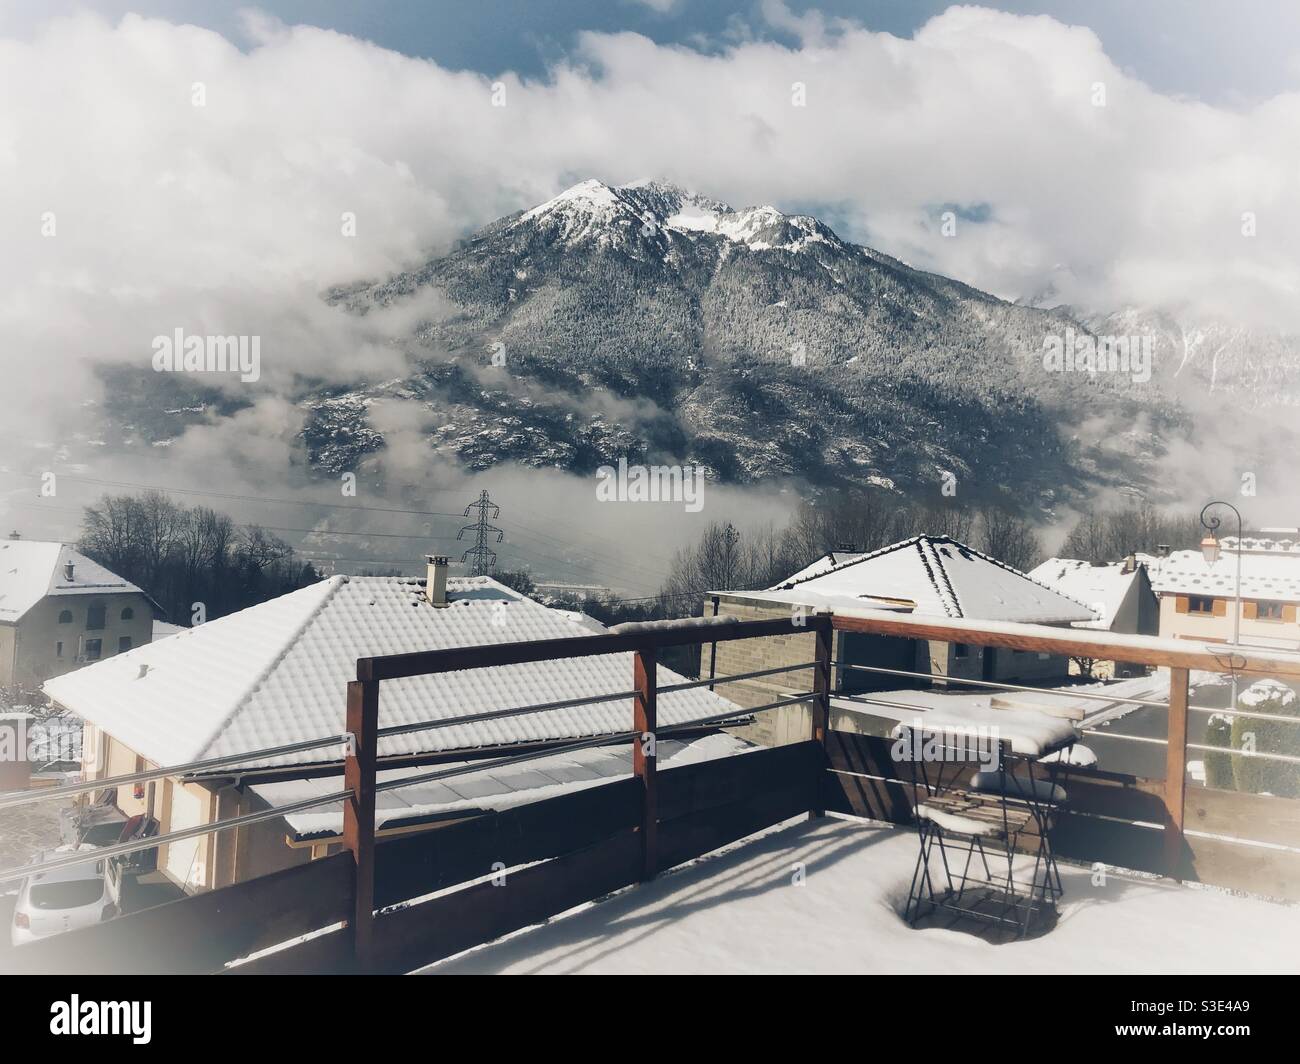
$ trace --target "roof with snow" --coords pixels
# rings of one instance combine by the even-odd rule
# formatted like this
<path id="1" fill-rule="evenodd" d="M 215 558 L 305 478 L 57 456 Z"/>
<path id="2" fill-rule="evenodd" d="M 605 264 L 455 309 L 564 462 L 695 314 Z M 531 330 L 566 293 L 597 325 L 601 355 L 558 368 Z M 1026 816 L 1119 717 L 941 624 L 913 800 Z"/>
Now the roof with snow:
<path id="1" fill-rule="evenodd" d="M 345 685 L 355 678 L 358 657 L 592 634 L 594 622 L 554 611 L 485 576 L 448 580 L 449 606 L 436 609 L 425 600 L 423 579 L 337 576 L 47 681 L 43 689 L 53 699 L 162 767 L 342 733 L 345 719 Z M 630 691 L 634 671 L 631 653 L 495 667 L 383 682 L 380 704 L 380 726 L 407 724 L 593 695 Z M 631 698 L 383 738 L 379 746 L 380 758 L 595 736 L 631 729 Z M 684 724 L 737 707 L 704 688 L 662 695 L 658 702 L 660 725 Z M 339 749 L 324 748 L 249 764 L 256 767 L 338 761 Z M 662 686 L 681 680 L 675 673 L 660 668 Z"/>
<path id="2" fill-rule="evenodd" d="M 846 562 L 863 558 L 867 552 L 843 551 L 831 551 L 789 577 L 778 586 L 784 587 L 809 577 L 821 574 Z"/>
<path id="3" fill-rule="evenodd" d="M 1300 602 L 1300 541 L 1243 538 L 1241 552 L 1237 551 L 1237 537 L 1225 537 L 1221 542 L 1221 555 L 1213 565 L 1207 563 L 1200 551 L 1177 551 L 1162 559 L 1150 572 L 1153 589 L 1160 594 L 1182 594 L 1232 597 L 1237 595 L 1237 558 L 1241 560 L 1240 596 L 1249 599 Z"/>
<path id="4" fill-rule="evenodd" d="M 1097 615 L 1095 619 L 1078 623 L 1079 627 L 1108 630 L 1135 583 L 1141 580 L 1141 567 L 1125 572 L 1123 562 L 1096 566 L 1086 560 L 1053 558 L 1035 567 L 1027 576 L 1073 599 L 1087 604 Z"/>
<path id="5" fill-rule="evenodd" d="M 140 588 L 95 562 L 67 543 L 21 540 L 0 540 L 0 622 L 15 622 L 46 597 L 93 594 L 144 593 Z M 73 575 L 70 580 L 65 574 L 65 565 L 70 562 L 73 566 Z"/>
<path id="6" fill-rule="evenodd" d="M 1062 624 L 1095 619 L 1094 613 L 1083 604 L 952 538 L 921 535 L 847 560 L 812 575 L 797 575 L 772 589 L 856 599 L 878 599 L 913 603 L 916 613 L 985 620 Z"/>

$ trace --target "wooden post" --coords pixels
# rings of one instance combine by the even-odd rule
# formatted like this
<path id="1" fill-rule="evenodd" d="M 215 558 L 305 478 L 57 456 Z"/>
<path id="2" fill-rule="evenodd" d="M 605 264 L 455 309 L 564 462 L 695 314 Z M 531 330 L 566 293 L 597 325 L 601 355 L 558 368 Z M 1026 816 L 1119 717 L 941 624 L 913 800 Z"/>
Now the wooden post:
<path id="1" fill-rule="evenodd" d="M 344 767 L 344 784 L 353 794 L 344 804 L 343 842 L 353 855 L 355 867 L 354 907 L 351 923 L 354 957 L 357 970 L 363 972 L 374 970 L 374 893 L 376 778 L 376 734 L 378 727 L 379 681 L 349 681 L 347 695 L 346 729 L 353 737 Z"/>
<path id="2" fill-rule="evenodd" d="M 1166 821 L 1164 829 L 1164 855 L 1167 874 L 1176 879 L 1182 879 L 1185 847 L 1183 831 L 1185 819 L 1187 731 L 1189 688 L 1189 669 L 1173 667 L 1170 672 L 1167 737 L 1167 757 L 1165 791 Z"/>
<path id="3" fill-rule="evenodd" d="M 810 704 L 811 712 L 811 739 L 825 748 L 829 721 L 834 633 L 829 615 L 815 617 L 815 666 L 813 670 L 813 692 L 816 696 Z M 814 780 L 813 803 L 810 813 L 810 819 L 821 818 L 825 812 L 822 798 L 824 791 L 823 773 L 825 764 L 817 768 L 818 777 Z"/>
<path id="4" fill-rule="evenodd" d="M 634 730 L 637 734 L 633 747 L 633 763 L 634 775 L 641 785 L 641 815 L 640 832 L 642 844 L 642 880 L 652 879 L 657 872 L 657 799 L 655 730 L 657 726 L 657 670 L 655 650 L 644 650 L 634 653 Z"/>

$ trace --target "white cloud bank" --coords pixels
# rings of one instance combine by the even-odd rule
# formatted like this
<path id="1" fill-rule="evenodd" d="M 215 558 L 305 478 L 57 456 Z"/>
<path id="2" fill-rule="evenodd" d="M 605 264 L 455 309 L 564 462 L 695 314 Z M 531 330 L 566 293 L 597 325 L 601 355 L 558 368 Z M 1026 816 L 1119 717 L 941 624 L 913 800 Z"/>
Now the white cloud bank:
<path id="1" fill-rule="evenodd" d="M 262 393 L 269 396 L 297 371 L 340 380 L 397 369 L 380 327 L 348 321 L 317 298 L 322 287 L 407 266 L 481 223 L 543 199 L 579 178 L 665 177 L 735 203 L 828 204 L 873 246 L 1007 297 L 1029 296 L 1051 285 L 1056 299 L 1089 305 L 1166 304 L 1238 319 L 1255 328 L 1298 327 L 1300 215 L 1293 207 L 1300 170 L 1300 93 L 1231 111 L 1158 94 L 1115 67 L 1092 32 L 1050 20 L 955 6 L 906 40 L 768 5 L 766 17 L 801 37 L 797 48 L 747 39 L 742 26 L 720 55 L 658 45 L 635 34 L 587 34 L 543 83 L 502 75 L 505 106 L 493 106 L 493 79 L 449 70 L 334 33 L 248 16 L 243 48 L 208 30 L 131 16 L 114 25 L 89 15 L 51 22 L 28 40 L 0 40 L 0 362 L 6 423 L 32 440 L 58 435 L 66 426 L 56 414 L 95 394 L 82 359 L 148 362 L 152 337 L 175 331 L 262 335 Z M 956 237 L 941 236 L 939 214 L 951 205 L 961 210 Z M 283 430 L 282 410 L 272 406 L 259 421 Z M 804 85 L 806 107 L 791 104 L 794 83 Z M 343 236 L 344 213 L 355 215 L 355 237 Z M 1256 236 L 1241 233 L 1249 211 Z"/>

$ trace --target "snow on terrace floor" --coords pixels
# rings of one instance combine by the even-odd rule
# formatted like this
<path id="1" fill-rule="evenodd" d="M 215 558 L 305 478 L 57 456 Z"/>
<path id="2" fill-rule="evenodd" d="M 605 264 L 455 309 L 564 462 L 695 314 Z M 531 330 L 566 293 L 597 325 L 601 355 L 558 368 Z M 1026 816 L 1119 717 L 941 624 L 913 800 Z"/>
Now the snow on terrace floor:
<path id="1" fill-rule="evenodd" d="M 1065 899 L 1057 928 L 1035 940 L 994 946 L 967 934 L 940 929 L 911 930 L 895 915 L 910 881 L 917 845 L 915 833 L 831 818 L 789 824 L 551 922 L 425 969 L 427 973 L 669 974 L 688 973 L 1239 973 L 1300 971 L 1300 909 L 1113 872 L 1100 887 L 1086 868 L 1062 865 Z M 791 884 L 796 861 L 807 868 L 804 886 Z"/>

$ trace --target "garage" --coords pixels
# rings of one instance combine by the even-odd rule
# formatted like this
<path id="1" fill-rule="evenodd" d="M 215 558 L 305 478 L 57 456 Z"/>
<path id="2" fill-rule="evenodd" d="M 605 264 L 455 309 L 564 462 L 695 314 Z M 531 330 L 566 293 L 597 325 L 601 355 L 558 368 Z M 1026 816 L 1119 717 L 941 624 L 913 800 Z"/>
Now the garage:
<path id="1" fill-rule="evenodd" d="M 205 880 L 206 835 L 167 844 L 165 871 L 174 881 L 188 889 L 204 886 Z M 195 827 L 207 822 L 204 798 L 174 784 L 170 789 L 170 822 L 166 831 L 173 832 Z"/>

